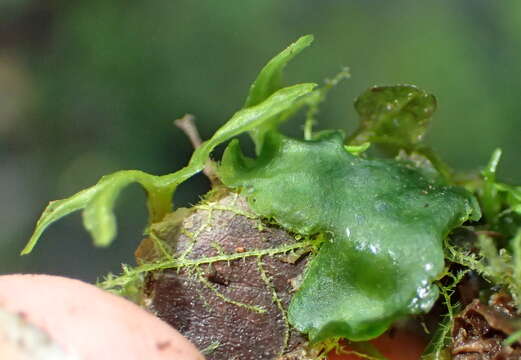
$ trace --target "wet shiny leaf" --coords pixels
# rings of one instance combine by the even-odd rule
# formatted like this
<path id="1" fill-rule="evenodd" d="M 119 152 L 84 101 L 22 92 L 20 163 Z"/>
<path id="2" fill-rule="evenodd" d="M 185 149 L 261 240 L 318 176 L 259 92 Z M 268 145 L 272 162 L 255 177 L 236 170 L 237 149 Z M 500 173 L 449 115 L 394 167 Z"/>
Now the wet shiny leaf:
<path id="1" fill-rule="evenodd" d="M 355 340 L 366 340 L 380 335 L 401 315 L 428 311 L 438 296 L 437 289 L 431 282 L 443 272 L 444 260 L 442 241 L 449 231 L 471 217 L 477 219 L 480 215 L 474 198 L 463 189 L 444 185 L 439 180 L 407 163 L 401 163 L 394 160 L 368 160 L 353 155 L 344 149 L 342 134 L 329 132 L 319 139 L 312 141 L 293 140 L 273 132 L 268 136 L 262 153 L 255 160 L 242 155 L 237 141 L 232 142 L 225 152 L 220 170 L 221 179 L 227 186 L 243 188 L 254 210 L 262 215 L 273 219 L 284 227 L 301 234 L 329 233 L 329 241 L 323 244 L 307 271 L 301 287 L 295 295 L 289 309 L 289 320 L 299 330 L 308 334 L 313 342 L 337 336 Z"/>

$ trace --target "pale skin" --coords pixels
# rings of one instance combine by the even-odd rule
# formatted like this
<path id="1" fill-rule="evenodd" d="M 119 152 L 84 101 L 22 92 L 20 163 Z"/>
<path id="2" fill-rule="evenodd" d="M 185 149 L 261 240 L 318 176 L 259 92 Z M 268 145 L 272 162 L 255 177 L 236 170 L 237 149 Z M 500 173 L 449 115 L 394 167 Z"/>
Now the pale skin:
<path id="1" fill-rule="evenodd" d="M 186 339 L 170 326 L 131 302 L 101 290 L 92 285 L 76 280 L 62 277 L 45 275 L 26 275 L 16 274 L 0 276 L 0 359 L 19 360 L 110 360 L 118 359 L 133 360 L 204 360 L 204 356 Z M 392 338 L 386 335 L 374 342 L 378 349 L 390 359 L 419 359 L 425 345 L 420 337 L 411 333 L 398 333 Z M 347 353 L 342 355 L 330 354 L 329 359 L 348 360 L 362 359 L 346 349 Z"/>
<path id="2" fill-rule="evenodd" d="M 16 360 L 35 359 L 71 360 L 138 359 L 160 360 L 164 359 L 189 360 L 205 360 L 193 345 L 169 325 L 129 301 L 101 290 L 92 285 L 76 280 L 62 277 L 45 275 L 26 275 L 17 274 L 0 276 L 0 358 Z"/>

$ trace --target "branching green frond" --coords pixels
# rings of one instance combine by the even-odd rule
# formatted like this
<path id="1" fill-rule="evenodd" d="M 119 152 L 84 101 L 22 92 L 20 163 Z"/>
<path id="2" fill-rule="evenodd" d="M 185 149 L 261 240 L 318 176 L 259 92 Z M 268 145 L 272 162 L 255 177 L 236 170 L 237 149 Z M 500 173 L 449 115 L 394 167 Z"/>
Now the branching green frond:
<path id="1" fill-rule="evenodd" d="M 447 360 L 451 358 L 447 348 L 450 343 L 450 335 L 454 321 L 454 315 L 459 309 L 459 304 L 453 304 L 451 298 L 456 287 L 467 273 L 470 271 L 468 269 L 459 272 L 455 275 L 450 272 L 446 274 L 453 280 L 448 285 L 444 285 L 440 282 L 437 283 L 445 305 L 447 309 L 446 313 L 436 332 L 424 352 L 421 358 L 423 360 Z"/>
<path id="2" fill-rule="evenodd" d="M 160 260 L 156 262 L 142 264 L 132 268 L 128 267 L 121 276 L 116 277 L 111 276 L 98 284 L 102 289 L 118 291 L 145 274 L 150 272 L 168 269 L 172 269 L 196 267 L 201 265 L 245 259 L 251 257 L 259 258 L 265 256 L 273 256 L 282 254 L 286 254 L 303 249 L 309 251 L 313 251 L 322 245 L 323 239 L 319 237 L 318 238 L 302 240 L 291 244 L 283 245 L 273 248 L 251 250 L 239 253 L 221 254 L 215 256 L 198 258 L 196 259 L 176 258 Z"/>
<path id="3" fill-rule="evenodd" d="M 424 353 L 421 358 L 421 360 L 450 360 L 452 357 L 447 347 L 449 343 L 450 338 L 450 334 L 453 324 L 452 319 L 446 314 L 443 320 L 439 325 L 433 338 L 427 347 Z"/>
<path id="4" fill-rule="evenodd" d="M 239 111 L 206 142 L 194 152 L 188 166 L 172 174 L 161 176 L 156 176 L 135 170 L 120 171 L 104 177 L 95 185 L 68 198 L 52 202 L 47 207 L 38 221 L 35 230 L 26 247 L 22 250 L 22 254 L 30 253 L 45 229 L 54 222 L 75 211 L 83 210 L 84 225 L 91 234 L 96 246 L 106 246 L 110 244 L 116 235 L 116 222 L 113 210 L 115 201 L 122 189 L 131 183 L 138 183 L 146 190 L 148 198 L 149 223 L 160 221 L 172 208 L 172 197 L 178 185 L 198 172 L 202 170 L 213 149 L 218 145 L 242 133 L 270 123 L 281 113 L 287 111 L 300 102 L 301 99 L 313 90 L 316 84 L 300 84 L 278 90 L 261 103 Z"/>
<path id="5" fill-rule="evenodd" d="M 93 236 L 95 244 L 99 246 L 105 246 L 109 244 L 115 234 L 115 222 L 113 212 L 115 199 L 120 191 L 126 186 L 131 183 L 136 182 L 143 186 L 149 194 L 156 191 L 158 177 L 150 175 L 140 171 L 132 170 L 127 171 L 120 171 L 110 175 L 105 176 L 95 185 L 87 189 L 81 191 L 69 198 L 51 202 L 47 207 L 38 221 L 34 232 L 25 248 L 23 249 L 22 254 L 27 254 L 31 252 L 45 229 L 54 222 L 76 211 L 85 209 L 84 216 L 84 222 L 85 226 Z M 152 217 L 157 216 L 157 211 L 162 211 L 160 208 L 164 206 L 160 201 L 152 204 L 149 203 Z"/>
<path id="6" fill-rule="evenodd" d="M 277 116 L 291 110 L 300 105 L 300 101 L 314 89 L 317 84 L 305 83 L 284 88 L 276 91 L 260 104 L 241 110 L 234 115 L 226 124 L 216 131 L 212 138 L 197 149 L 192 158 L 189 165 L 205 162 L 213 148 L 218 145 L 241 133 L 261 128 L 275 124 Z"/>
<path id="7" fill-rule="evenodd" d="M 314 37 L 311 35 L 307 35 L 300 38 L 269 61 L 260 72 L 250 88 L 248 96 L 245 103 L 246 108 L 256 105 L 263 101 L 270 96 L 276 91 L 282 87 L 282 76 L 285 66 L 297 55 L 303 50 L 312 44 Z M 300 105 L 294 107 L 286 113 L 281 113 L 274 121 L 265 124 L 261 126 L 257 126 L 250 130 L 250 134 L 255 144 L 257 153 L 259 153 L 263 145 L 265 135 L 268 131 L 276 129 L 279 124 L 305 104 L 302 101 Z"/>
<path id="8" fill-rule="evenodd" d="M 306 118 L 304 126 L 304 140 L 313 140 L 313 135 L 312 130 L 316 122 L 315 118 L 319 110 L 319 105 L 326 99 L 328 94 L 330 90 L 336 86 L 341 82 L 346 79 L 350 78 L 350 71 L 348 67 L 344 67 L 340 72 L 331 79 L 325 79 L 325 85 L 315 91 L 306 98 L 306 101 L 309 108 L 306 114 Z"/>
<path id="9" fill-rule="evenodd" d="M 518 266 L 521 261 L 517 260 L 521 254 L 519 250 L 521 239 L 521 230 L 518 235 L 512 241 L 512 246 L 514 250 L 513 255 L 506 249 L 500 249 L 498 250 L 494 242 L 491 238 L 484 235 L 479 236 L 479 240 L 478 244 L 480 251 L 479 255 L 469 252 L 447 243 L 445 247 L 447 259 L 464 266 L 471 270 L 475 271 L 493 284 L 502 286 L 509 290 L 517 306 L 521 306 L 521 279 L 517 274 L 521 271 Z"/>
<path id="10" fill-rule="evenodd" d="M 123 297 L 135 302 L 139 302 L 141 293 L 140 293 L 144 279 L 144 274 L 140 273 L 135 273 L 129 265 L 122 264 L 122 274 L 116 276 L 110 273 L 106 275 L 102 282 L 98 281 L 96 285 L 97 286 L 102 289 Z"/>
<path id="11" fill-rule="evenodd" d="M 475 271 L 479 274 L 484 276 L 485 278 L 490 279 L 494 277 L 493 273 L 488 268 L 484 262 L 483 258 L 472 252 L 462 249 L 451 244 L 447 241 L 444 246 L 445 250 L 445 258 L 450 261 L 461 265 L 471 270 Z"/>
<path id="12" fill-rule="evenodd" d="M 301 37 L 269 61 L 263 68 L 258 75 L 256 79 L 251 85 L 247 99 L 244 106 L 246 108 L 256 105 L 263 101 L 273 93 L 282 87 L 282 74 L 285 67 L 291 60 L 303 50 L 309 46 L 310 46 L 314 39 L 313 35 L 306 35 Z"/>

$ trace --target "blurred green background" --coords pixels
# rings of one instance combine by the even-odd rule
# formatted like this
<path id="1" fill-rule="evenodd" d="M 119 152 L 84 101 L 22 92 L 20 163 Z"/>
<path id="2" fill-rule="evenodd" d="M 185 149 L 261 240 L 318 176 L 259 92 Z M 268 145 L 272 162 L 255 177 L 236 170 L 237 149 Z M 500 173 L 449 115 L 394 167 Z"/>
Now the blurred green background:
<path id="1" fill-rule="evenodd" d="M 17 256 L 47 201 L 65 197 L 96 182 L 101 175 L 121 169 L 138 168 L 158 175 L 174 171 L 186 163 L 192 150 L 186 137 L 171 122 L 187 112 L 195 114 L 202 137 L 207 138 L 243 104 L 249 85 L 266 60 L 303 34 L 315 33 L 315 44 L 291 64 L 286 75 L 287 82 L 321 81 L 348 65 L 353 77 L 334 90 L 320 112 L 320 128 L 354 129 L 356 119 L 352 105 L 354 97 L 374 84 L 414 83 L 438 96 L 439 106 L 428 140 L 451 165 L 459 169 L 476 169 L 484 165 L 495 146 L 505 150 L 499 175 L 504 181 L 521 183 L 519 144 L 521 132 L 521 1 L 462 0 L 458 1 L 368 0 L 228 0 L 224 1 L 162 0 L 111 0 L 0 0 L 0 273 L 39 272 L 67 275 L 92 281 L 109 271 L 118 272 L 121 262 L 132 263 L 132 254 L 139 241 L 146 219 L 144 196 L 138 186 L 127 189 L 118 204 L 119 236 L 110 249 L 94 249 L 77 213 L 52 226 L 30 256 Z M 176 205 L 194 204 L 209 184 L 199 175 L 177 190 Z M 298 119 L 285 128 L 294 135 L 302 130 Z"/>

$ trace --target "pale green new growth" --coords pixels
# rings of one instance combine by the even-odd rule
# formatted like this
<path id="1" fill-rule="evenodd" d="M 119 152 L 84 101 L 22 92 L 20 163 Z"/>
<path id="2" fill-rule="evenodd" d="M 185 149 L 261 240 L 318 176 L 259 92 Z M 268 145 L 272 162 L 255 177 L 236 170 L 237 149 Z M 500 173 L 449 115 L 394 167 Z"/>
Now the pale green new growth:
<path id="1" fill-rule="evenodd" d="M 330 90 L 336 86 L 341 82 L 346 79 L 350 78 L 350 73 L 349 68 L 345 67 L 335 76 L 331 79 L 325 79 L 325 85 L 312 93 L 304 100 L 309 107 L 307 112 L 305 121 L 304 126 L 304 140 L 313 140 L 313 126 L 317 123 L 315 118 L 318 113 L 319 109 L 319 105 L 325 100 Z"/>
<path id="2" fill-rule="evenodd" d="M 446 348 L 450 342 L 450 334 L 454 321 L 455 312 L 460 308 L 458 304 L 452 304 L 451 298 L 455 291 L 456 286 L 460 283 L 463 278 L 470 270 L 464 270 L 455 275 L 447 271 L 446 271 L 445 276 L 449 277 L 453 280 L 449 285 L 445 286 L 438 282 L 437 284 L 440 290 L 447 312 L 444 317 L 426 350 L 422 356 L 422 360 L 448 360 L 450 355 L 447 352 Z"/>
<path id="3" fill-rule="evenodd" d="M 298 242 L 273 248 L 259 249 L 239 253 L 221 254 L 216 256 L 194 259 L 181 259 L 177 258 L 162 260 L 156 262 L 143 264 L 131 269 L 122 275 L 117 277 L 111 276 L 98 284 L 102 289 L 118 291 L 116 290 L 123 288 L 134 281 L 139 277 L 147 273 L 162 270 L 197 266 L 205 264 L 209 264 L 221 261 L 229 261 L 238 260 L 250 257 L 255 257 L 272 256 L 290 253 L 297 250 L 304 249 L 317 249 L 323 241 L 321 238 L 302 240 Z"/>

